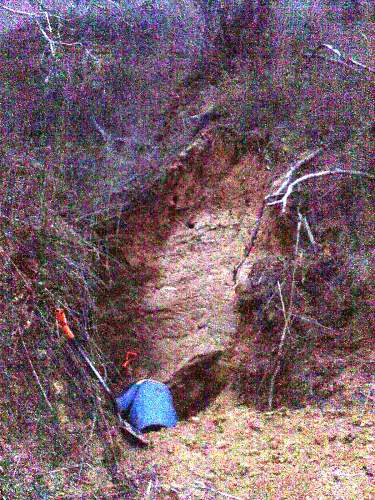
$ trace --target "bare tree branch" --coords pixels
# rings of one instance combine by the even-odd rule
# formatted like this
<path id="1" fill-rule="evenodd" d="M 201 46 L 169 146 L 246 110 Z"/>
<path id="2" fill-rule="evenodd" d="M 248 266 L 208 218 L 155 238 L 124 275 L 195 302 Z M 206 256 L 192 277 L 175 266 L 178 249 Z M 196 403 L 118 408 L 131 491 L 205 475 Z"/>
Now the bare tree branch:
<path id="1" fill-rule="evenodd" d="M 303 217 L 302 218 L 302 221 L 303 223 L 309 238 L 310 242 L 314 249 L 316 248 L 316 242 L 314 237 L 307 219 L 306 216 L 302 216 L 299 211 L 299 216 Z"/>
<path id="2" fill-rule="evenodd" d="M 284 180 L 277 190 L 273 193 L 267 196 L 266 195 L 266 200 L 275 197 L 279 196 L 287 187 L 292 179 L 295 172 L 300 168 L 310 162 L 323 152 L 324 148 L 319 148 L 308 154 L 308 155 L 294 163 L 289 170 L 283 177 Z M 275 183 L 280 182 L 279 180 Z"/>
<path id="3" fill-rule="evenodd" d="M 243 259 L 240 262 L 234 269 L 232 274 L 234 283 L 236 283 L 238 272 L 241 268 L 247 258 L 250 254 L 253 248 L 258 235 L 264 211 L 266 204 L 266 199 L 264 199 L 261 206 L 259 207 L 257 215 L 255 224 L 251 234 L 250 240 L 247 246 L 245 247 Z"/>
<path id="4" fill-rule="evenodd" d="M 195 482 L 194 480 L 194 486 L 198 489 L 209 491 L 215 494 L 215 495 L 219 495 L 225 498 L 236 500 L 242 500 L 241 498 L 227 493 L 223 492 L 211 487 L 206 485 L 201 481 L 196 480 Z"/>
<path id="5" fill-rule="evenodd" d="M 281 199 L 274 201 L 268 202 L 267 206 L 282 204 L 282 213 L 285 213 L 288 199 L 292 193 L 295 187 L 303 182 L 312 178 L 316 178 L 329 175 L 344 175 L 361 176 L 366 177 L 370 179 L 375 180 L 375 176 L 363 171 L 352 170 L 338 169 L 329 170 L 307 174 L 295 180 L 294 182 L 290 183 L 285 193 Z M 273 197 L 274 195 L 270 196 Z"/>
<path id="6" fill-rule="evenodd" d="M 49 44 L 51 53 L 53 57 L 56 55 L 56 42 L 52 39 L 49 36 L 43 28 L 42 25 L 38 19 L 37 22 L 39 29 L 43 36 Z"/>
<path id="7" fill-rule="evenodd" d="M 286 313 L 285 302 L 282 293 L 280 282 L 277 283 L 284 316 L 284 325 L 280 340 L 276 357 L 276 367 L 271 377 L 268 400 L 268 407 L 271 411 L 273 404 L 275 380 L 280 371 L 282 355 L 287 333 L 290 333 L 290 326 L 293 320 L 293 312 L 295 288 L 295 277 L 297 268 L 300 236 L 302 221 L 300 218 L 297 224 L 297 231 L 295 249 L 295 257 L 292 275 L 292 281 L 289 301 L 288 310 Z"/>

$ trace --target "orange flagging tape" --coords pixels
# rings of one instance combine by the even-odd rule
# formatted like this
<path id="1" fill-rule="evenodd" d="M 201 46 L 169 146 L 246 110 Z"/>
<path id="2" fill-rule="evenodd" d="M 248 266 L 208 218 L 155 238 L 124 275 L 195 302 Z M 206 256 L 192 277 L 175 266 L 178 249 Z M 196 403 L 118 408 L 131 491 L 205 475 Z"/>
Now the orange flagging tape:
<path id="1" fill-rule="evenodd" d="M 75 337 L 72 331 L 69 326 L 63 309 L 56 309 L 55 316 L 59 327 L 67 338 L 70 340 L 74 339 Z"/>
<path id="2" fill-rule="evenodd" d="M 126 354 L 126 356 L 124 362 L 123 361 L 122 366 L 124 369 L 128 369 L 129 365 L 133 360 L 137 358 L 138 354 L 138 353 L 132 351 L 128 351 Z"/>

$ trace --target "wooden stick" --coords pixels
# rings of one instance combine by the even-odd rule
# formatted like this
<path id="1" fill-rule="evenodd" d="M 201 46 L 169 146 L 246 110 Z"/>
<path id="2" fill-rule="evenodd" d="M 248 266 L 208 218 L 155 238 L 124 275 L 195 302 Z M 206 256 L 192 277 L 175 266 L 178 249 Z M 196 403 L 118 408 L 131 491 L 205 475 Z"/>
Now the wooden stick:
<path id="1" fill-rule="evenodd" d="M 244 255 L 242 259 L 238 265 L 234 268 L 232 276 L 235 284 L 237 277 L 239 271 L 243 265 L 246 259 L 250 254 L 253 248 L 256 241 L 262 220 L 266 203 L 266 199 L 263 199 L 262 204 L 259 208 L 257 213 L 256 220 L 254 227 L 251 234 L 250 240 L 244 251 Z"/>
<path id="2" fill-rule="evenodd" d="M 295 172 L 300 168 L 310 162 L 323 152 L 324 148 L 318 148 L 310 153 L 305 157 L 299 160 L 293 164 L 289 170 L 285 175 L 285 179 L 277 190 L 273 193 L 267 196 L 266 195 L 266 200 L 276 197 L 283 193 L 283 191 L 287 188 L 290 183 Z"/>
<path id="3" fill-rule="evenodd" d="M 373 180 L 375 180 L 375 176 L 363 171 L 352 170 L 338 169 L 329 170 L 307 174 L 297 179 L 289 185 L 283 197 L 279 200 L 268 202 L 268 206 L 270 206 L 278 204 L 282 204 L 282 213 L 285 213 L 288 199 L 291 194 L 292 194 L 294 187 L 305 181 L 309 179 L 314 178 L 330 175 L 342 175 L 363 176 Z"/>
<path id="4" fill-rule="evenodd" d="M 12 9 L 14 8 L 7 7 L 3 5 L 0 5 L 0 9 L 6 10 L 7 11 L 15 15 L 25 16 L 30 17 L 43 17 L 44 15 L 44 13 L 29 12 L 20 10 Z"/>
<path id="5" fill-rule="evenodd" d="M 323 43 L 316 47 L 310 54 L 306 54 L 306 56 L 311 58 L 316 57 L 351 68 L 352 69 L 356 69 L 363 70 L 367 71 L 371 73 L 375 73 L 375 68 L 370 67 L 350 57 L 345 57 L 340 51 L 329 44 Z M 317 53 L 322 49 L 324 49 L 328 51 L 333 53 L 338 59 L 332 58 L 327 58 Z M 354 65 L 357 68 L 353 68 Z"/>
<path id="6" fill-rule="evenodd" d="M 290 332 L 290 325 L 292 321 L 293 313 L 293 307 L 295 287 L 295 277 L 297 266 L 298 253 L 299 249 L 300 235 L 302 220 L 300 218 L 297 224 L 297 232 L 295 248 L 295 257 L 292 275 L 292 283 L 288 308 L 288 312 L 286 313 L 285 303 L 282 294 L 280 283 L 278 281 L 278 288 L 283 309 L 284 321 L 284 325 L 280 340 L 276 357 L 276 367 L 271 377 L 268 400 L 268 406 L 269 410 L 272 410 L 274 393 L 274 387 L 276 378 L 279 373 L 281 366 L 281 359 L 287 333 Z"/>

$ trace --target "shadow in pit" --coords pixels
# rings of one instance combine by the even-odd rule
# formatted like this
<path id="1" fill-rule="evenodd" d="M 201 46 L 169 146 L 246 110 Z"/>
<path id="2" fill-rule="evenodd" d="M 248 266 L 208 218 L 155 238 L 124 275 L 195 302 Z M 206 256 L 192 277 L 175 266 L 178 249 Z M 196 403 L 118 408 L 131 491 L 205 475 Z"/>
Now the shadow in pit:
<path id="1" fill-rule="evenodd" d="M 179 419 L 186 419 L 197 414 L 207 408 L 220 393 L 228 383 L 228 368 L 223 358 L 224 350 L 216 350 L 211 352 L 197 355 L 192 358 L 180 366 L 169 379 L 165 381 L 172 393 L 175 406 Z"/>

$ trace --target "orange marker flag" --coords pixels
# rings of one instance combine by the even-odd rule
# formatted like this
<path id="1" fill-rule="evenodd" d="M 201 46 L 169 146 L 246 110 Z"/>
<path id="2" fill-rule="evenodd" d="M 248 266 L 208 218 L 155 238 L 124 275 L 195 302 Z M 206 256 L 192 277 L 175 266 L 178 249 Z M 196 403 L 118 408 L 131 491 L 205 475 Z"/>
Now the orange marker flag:
<path id="1" fill-rule="evenodd" d="M 129 365 L 133 360 L 137 358 L 138 354 L 138 353 L 132 351 L 128 351 L 126 354 L 126 356 L 124 362 L 122 363 L 122 367 L 127 370 L 129 366 Z"/>
<path id="2" fill-rule="evenodd" d="M 68 324 L 65 313 L 63 309 L 56 309 L 55 316 L 59 327 L 67 338 L 72 341 L 75 337 L 73 333 Z"/>

